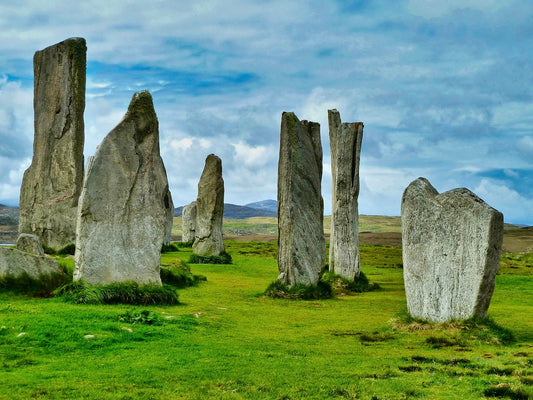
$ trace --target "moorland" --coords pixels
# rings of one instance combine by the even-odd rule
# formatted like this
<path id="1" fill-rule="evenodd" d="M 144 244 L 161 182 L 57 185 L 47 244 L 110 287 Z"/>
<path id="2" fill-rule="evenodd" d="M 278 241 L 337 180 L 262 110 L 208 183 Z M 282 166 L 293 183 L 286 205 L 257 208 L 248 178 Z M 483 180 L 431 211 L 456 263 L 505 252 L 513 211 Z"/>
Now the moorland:
<path id="1" fill-rule="evenodd" d="M 338 294 L 335 298 L 324 300 L 297 300 L 273 299 L 264 295 L 265 288 L 277 277 L 276 248 L 276 219 L 225 220 L 226 246 L 234 261 L 229 265 L 190 264 L 191 272 L 207 276 L 207 281 L 179 290 L 180 304 L 143 306 L 71 304 L 54 297 L 36 297 L 5 291 L 0 293 L 0 399 L 430 399 L 531 398 L 533 391 L 533 241 L 529 228 L 506 226 L 504 252 L 488 319 L 435 325 L 410 319 L 407 315 L 403 282 L 399 218 L 361 218 L 361 269 L 371 281 L 381 285 L 379 290 L 357 294 Z M 162 265 L 188 261 L 191 251 L 187 247 L 162 255 Z M 58 258 L 68 271 L 73 269 L 73 259 L 68 256 Z M 180 221 L 176 218 L 174 235 L 179 236 Z"/>

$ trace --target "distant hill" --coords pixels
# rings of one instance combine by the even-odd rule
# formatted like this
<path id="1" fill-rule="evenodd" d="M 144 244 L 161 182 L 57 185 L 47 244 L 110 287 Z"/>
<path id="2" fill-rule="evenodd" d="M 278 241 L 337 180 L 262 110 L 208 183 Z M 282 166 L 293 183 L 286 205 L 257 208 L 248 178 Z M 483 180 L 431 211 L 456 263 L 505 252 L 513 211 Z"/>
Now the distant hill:
<path id="1" fill-rule="evenodd" d="M 224 218 L 231 219 L 245 219 L 253 217 L 276 217 L 277 213 L 264 209 L 255 208 L 247 206 L 243 206 L 226 203 L 224 205 Z M 175 208 L 174 216 L 178 217 L 182 215 L 183 206 Z"/>
<path id="2" fill-rule="evenodd" d="M 0 205 L 0 225 L 18 225 L 19 219 L 19 208 L 17 207 L 12 207 L 1 204 Z"/>
<path id="3" fill-rule="evenodd" d="M 262 200 L 264 201 L 260 201 L 252 203 L 247 204 L 244 206 L 258 209 L 265 210 L 273 212 L 277 215 L 277 201 L 275 200 Z"/>

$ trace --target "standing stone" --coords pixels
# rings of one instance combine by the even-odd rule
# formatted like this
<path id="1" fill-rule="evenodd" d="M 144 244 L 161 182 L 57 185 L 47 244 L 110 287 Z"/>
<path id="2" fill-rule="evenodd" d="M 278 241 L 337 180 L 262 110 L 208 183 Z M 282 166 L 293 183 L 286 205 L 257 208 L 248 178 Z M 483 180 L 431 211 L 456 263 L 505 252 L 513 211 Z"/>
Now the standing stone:
<path id="1" fill-rule="evenodd" d="M 134 95 L 124 118 L 104 139 L 93 157 L 89 158 L 78 211 L 74 280 L 82 279 L 91 284 L 107 284 L 113 282 L 133 281 L 141 284 L 160 283 L 160 254 L 168 218 L 168 208 L 171 202 L 166 173 L 160 154 L 158 124 L 150 92 L 144 91 Z"/>
<path id="2" fill-rule="evenodd" d="M 359 221 L 358 207 L 360 154 L 363 132 L 363 123 L 341 123 L 340 113 L 336 109 L 328 111 L 330 145 L 331 151 L 332 186 L 332 208 L 330 242 L 329 265 L 331 271 L 350 280 L 354 280 L 360 276 L 360 263 L 358 233 Z"/>
<path id="3" fill-rule="evenodd" d="M 196 225 L 197 210 L 196 209 L 196 201 L 193 202 L 183 207 L 182 216 L 182 242 L 186 243 L 191 241 L 195 239 Z"/>
<path id="4" fill-rule="evenodd" d="M 325 240 L 323 228 L 323 201 L 321 193 L 322 163 L 322 150 L 320 136 L 320 124 L 313 122 L 305 121 L 299 121 L 294 113 L 283 112 L 281 121 L 280 148 L 278 170 L 278 266 L 280 274 L 277 279 L 291 286 L 298 284 L 317 284 L 322 270 L 325 264 Z"/>
<path id="5" fill-rule="evenodd" d="M 434 322 L 444 322 L 452 320 L 462 320 L 474 317 L 484 317 L 487 312 L 494 289 L 495 279 L 499 266 L 503 237 L 503 215 L 488 205 L 468 189 L 462 188 L 439 194 L 425 178 L 418 178 L 407 187 L 402 197 L 402 231 L 404 276 L 407 305 L 410 314 L 414 317 Z"/>
<path id="6" fill-rule="evenodd" d="M 168 202 L 165 203 L 166 215 L 167 218 L 164 231 L 164 237 L 163 244 L 168 246 L 171 242 L 171 237 L 173 225 L 174 215 L 174 206 L 170 190 L 168 192 Z M 166 177 L 166 171 L 165 174 Z"/>
<path id="7" fill-rule="evenodd" d="M 44 251 L 41 243 L 39 237 L 35 235 L 22 233 L 18 237 L 16 245 L 16 248 L 21 251 L 35 255 L 44 256 Z"/>
<path id="8" fill-rule="evenodd" d="M 205 166 L 198 185 L 198 194 L 196 202 L 196 222 L 195 241 L 193 245 L 193 253 L 200 255 L 219 255 L 225 252 L 225 247 L 223 241 L 222 229 L 224 205 L 224 182 L 222 176 L 222 163 L 220 158 L 211 153 L 206 159 Z"/>
<path id="9" fill-rule="evenodd" d="M 76 212 L 83 179 L 84 113 L 85 103 L 86 41 L 81 38 L 72 38 L 35 53 L 34 60 L 34 129 L 33 160 L 29 168 L 25 171 L 21 188 L 19 232 L 35 234 L 40 237 L 43 244 L 54 249 L 59 249 L 75 241 L 76 221 Z"/>

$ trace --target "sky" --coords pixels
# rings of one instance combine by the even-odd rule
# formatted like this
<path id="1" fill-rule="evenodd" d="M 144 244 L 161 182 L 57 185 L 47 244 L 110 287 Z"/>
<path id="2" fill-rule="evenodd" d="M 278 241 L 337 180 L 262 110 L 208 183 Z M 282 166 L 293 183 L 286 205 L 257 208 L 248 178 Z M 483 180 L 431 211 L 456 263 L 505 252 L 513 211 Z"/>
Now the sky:
<path id="1" fill-rule="evenodd" d="M 85 158 L 93 155 L 98 144 L 121 120 L 135 91 L 150 90 L 158 117 L 161 149 L 175 206 L 186 204 L 196 199 L 198 181 L 207 155 L 213 152 L 222 158 L 226 202 L 240 205 L 276 197 L 281 112 L 292 111 L 302 120 L 320 122 L 323 151 L 322 189 L 326 214 L 331 213 L 331 172 L 327 117 L 328 109 L 338 109 L 343 122 L 364 122 L 364 132 L 361 152 L 359 210 L 361 214 L 400 215 L 401 195 L 410 182 L 422 175 L 440 192 L 465 186 L 504 214 L 506 222 L 533 226 L 533 2 L 529 0 L 214 0 L 136 1 L 9 0 L 0 2 L 0 204 L 17 205 L 23 172 L 31 164 L 33 136 L 33 53 L 71 37 L 84 37 L 88 43 L 85 121 Z"/>

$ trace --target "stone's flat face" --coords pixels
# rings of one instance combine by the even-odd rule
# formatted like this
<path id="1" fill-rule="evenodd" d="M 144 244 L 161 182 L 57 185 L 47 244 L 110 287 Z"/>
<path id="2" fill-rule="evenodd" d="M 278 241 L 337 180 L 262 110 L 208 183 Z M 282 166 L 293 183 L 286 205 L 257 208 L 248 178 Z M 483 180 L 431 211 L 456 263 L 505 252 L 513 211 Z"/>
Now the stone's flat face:
<path id="1" fill-rule="evenodd" d="M 105 284 L 113 282 L 133 281 L 142 284 L 154 283 L 161 284 L 159 272 L 160 264 L 160 254 L 168 219 L 168 210 L 170 206 L 169 191 L 166 173 L 160 154 L 159 143 L 158 122 L 150 93 L 143 91 L 134 95 L 126 114 L 120 123 L 106 136 L 94 155 L 88 162 L 82 193 L 79 201 L 75 261 L 74 280 L 82 279 L 91 284 Z"/>
<path id="2" fill-rule="evenodd" d="M 44 256 L 44 251 L 39 237 L 35 235 L 22 233 L 18 237 L 16 245 L 17 249 L 21 251 L 35 255 Z"/>
<path id="3" fill-rule="evenodd" d="M 35 53 L 34 60 L 34 123 L 35 127 L 32 164 L 25 172 L 21 188 L 19 232 L 35 234 L 40 237 L 43 244 L 54 249 L 59 249 L 75 241 L 76 219 L 76 211 L 83 178 L 84 114 L 85 100 L 86 53 L 86 41 L 81 38 L 72 38 Z"/>
<path id="4" fill-rule="evenodd" d="M 332 182 L 332 208 L 329 261 L 330 270 L 339 275 L 351 280 L 356 279 L 360 273 L 360 262 L 358 232 L 359 220 L 358 207 L 360 154 L 363 132 L 363 123 L 341 123 L 340 113 L 336 110 L 328 110 L 329 131 L 331 154 Z"/>
<path id="5" fill-rule="evenodd" d="M 440 194 L 436 191 L 426 179 L 420 178 L 411 183 L 404 192 L 402 200 L 402 230 L 404 277 L 408 310 L 413 317 L 435 322 L 443 322 L 455 319 L 462 320 L 474 317 L 482 317 L 486 315 L 494 289 L 495 279 L 499 266 L 503 237 L 503 215 L 489 206 L 472 192 L 464 188 L 456 189 Z"/>
<path id="6" fill-rule="evenodd" d="M 196 201 L 195 201 L 185 206 L 184 207 L 182 213 L 182 242 L 185 243 L 195 239 L 196 225 L 196 218 L 197 214 L 196 207 Z"/>
<path id="7" fill-rule="evenodd" d="M 222 163 L 220 158 L 211 153 L 206 159 L 205 166 L 202 175 L 198 184 L 198 194 L 196 202 L 196 220 L 195 241 L 193 245 L 193 253 L 200 255 L 219 255 L 225 251 L 225 247 L 223 241 L 222 228 L 224 205 L 224 182 L 222 176 Z"/>
<path id="8" fill-rule="evenodd" d="M 169 189 L 166 197 L 164 203 L 166 209 L 166 213 L 167 219 L 165 227 L 163 245 L 170 245 L 171 241 L 171 237 L 173 225 L 174 213 L 174 206 L 170 190 Z M 165 174 L 166 177 L 166 171 Z"/>
<path id="9" fill-rule="evenodd" d="M 322 163 L 322 150 L 320 138 L 320 125 L 317 123 L 299 120 L 294 113 L 282 113 L 280 141 L 280 149 L 278 169 L 278 266 L 280 274 L 277 279 L 291 286 L 299 283 L 308 284 L 316 284 L 325 265 L 325 240 L 323 228 L 323 201 L 321 193 Z"/>
<path id="10" fill-rule="evenodd" d="M 18 277 L 21 275 L 26 274 L 34 279 L 38 279 L 43 276 L 53 274 L 59 274 L 64 273 L 60 270 L 57 259 L 45 256 L 40 256 L 32 254 L 12 248 L 0 247 L 0 277 L 10 276 L 13 277 Z"/>

